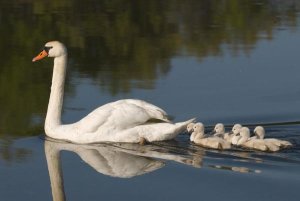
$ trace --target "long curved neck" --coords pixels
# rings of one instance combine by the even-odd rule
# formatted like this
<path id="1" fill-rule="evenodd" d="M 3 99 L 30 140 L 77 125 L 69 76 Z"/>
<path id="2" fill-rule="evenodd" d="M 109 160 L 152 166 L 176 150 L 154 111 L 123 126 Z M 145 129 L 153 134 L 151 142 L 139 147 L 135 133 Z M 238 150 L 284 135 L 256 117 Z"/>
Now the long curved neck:
<path id="1" fill-rule="evenodd" d="M 257 135 L 259 139 L 264 139 L 265 133 L 266 132 L 259 132 Z"/>
<path id="2" fill-rule="evenodd" d="M 246 142 L 250 137 L 250 135 L 246 134 L 242 135 L 244 134 L 242 134 L 240 139 L 238 141 L 238 145 L 240 145 Z"/>
<path id="3" fill-rule="evenodd" d="M 195 132 L 195 133 L 194 139 L 197 140 L 195 139 L 200 139 L 204 138 L 204 132 L 202 131 L 197 131 L 199 132 Z"/>
<path id="4" fill-rule="evenodd" d="M 67 54 L 64 55 L 59 57 L 55 57 L 54 62 L 53 74 L 52 81 L 51 91 L 50 96 L 47 113 L 46 117 L 45 126 L 46 130 L 50 129 L 51 130 L 60 125 L 61 125 L 61 115 L 63 102 L 64 90 L 64 86 L 66 70 L 67 62 Z"/>

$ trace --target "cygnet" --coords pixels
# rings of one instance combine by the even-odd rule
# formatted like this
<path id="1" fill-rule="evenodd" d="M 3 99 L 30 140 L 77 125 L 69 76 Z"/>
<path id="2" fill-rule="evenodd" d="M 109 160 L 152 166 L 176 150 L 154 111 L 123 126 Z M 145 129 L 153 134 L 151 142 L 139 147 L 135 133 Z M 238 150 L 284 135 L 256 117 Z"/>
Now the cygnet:
<path id="1" fill-rule="evenodd" d="M 213 134 L 213 136 L 218 137 L 224 138 L 225 131 L 225 127 L 224 124 L 220 123 L 217 123 L 214 128 L 211 134 Z"/>
<path id="2" fill-rule="evenodd" d="M 187 126 L 187 131 L 188 133 L 192 133 L 193 131 L 193 126 L 194 128 L 195 123 L 189 123 Z M 192 134 L 190 136 L 190 141 L 193 141 L 195 136 L 195 133 L 194 135 Z"/>
<path id="3" fill-rule="evenodd" d="M 263 141 L 264 140 L 258 139 L 251 139 L 250 136 L 250 132 L 249 128 L 245 127 L 242 127 L 239 132 L 239 133 L 234 135 L 232 139 L 232 144 L 239 146 L 246 147 L 246 148 L 255 149 L 263 151 L 267 151 L 268 148 L 267 147 Z"/>
<path id="4" fill-rule="evenodd" d="M 229 133 L 225 133 L 224 136 L 224 138 L 226 141 L 231 143 L 232 142 L 232 138 L 239 133 L 241 128 L 242 128 L 242 125 L 240 124 L 235 124 L 232 128 L 232 129 Z"/>
<path id="5" fill-rule="evenodd" d="M 258 139 L 263 139 L 265 142 L 273 144 L 280 148 L 286 148 L 292 146 L 292 145 L 289 141 L 281 140 L 274 138 L 264 138 L 265 136 L 265 131 L 264 127 L 260 126 L 258 126 L 254 129 L 254 133 Z"/>
<path id="6" fill-rule="evenodd" d="M 194 137 L 191 137 L 192 140 L 195 144 L 209 148 L 218 149 L 229 149 L 231 148 L 231 144 L 223 139 L 219 137 L 208 137 L 204 134 L 205 130 L 204 125 L 201 123 L 196 123 L 193 128 L 193 131 L 192 136 Z"/>
<path id="7" fill-rule="evenodd" d="M 187 131 L 188 133 L 192 133 L 194 125 L 196 124 L 194 123 L 189 123 L 187 126 Z"/>

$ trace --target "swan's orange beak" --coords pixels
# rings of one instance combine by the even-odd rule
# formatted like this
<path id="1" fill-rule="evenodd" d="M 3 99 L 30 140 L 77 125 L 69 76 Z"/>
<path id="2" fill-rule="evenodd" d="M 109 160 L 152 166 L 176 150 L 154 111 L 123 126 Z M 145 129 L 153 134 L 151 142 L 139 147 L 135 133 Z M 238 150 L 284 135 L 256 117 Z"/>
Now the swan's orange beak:
<path id="1" fill-rule="evenodd" d="M 44 50 L 37 55 L 37 56 L 32 59 L 32 63 L 33 62 L 40 60 L 45 57 L 48 56 L 48 53 Z"/>

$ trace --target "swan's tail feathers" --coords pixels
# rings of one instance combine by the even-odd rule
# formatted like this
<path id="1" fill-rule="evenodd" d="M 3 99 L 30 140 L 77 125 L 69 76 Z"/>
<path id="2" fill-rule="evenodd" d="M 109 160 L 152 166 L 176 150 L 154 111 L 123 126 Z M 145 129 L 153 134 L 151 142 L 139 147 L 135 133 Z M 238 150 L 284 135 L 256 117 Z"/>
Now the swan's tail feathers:
<path id="1" fill-rule="evenodd" d="M 140 137 L 144 137 L 148 142 L 159 141 L 169 140 L 173 139 L 179 134 L 183 132 L 186 128 L 188 124 L 195 121 L 195 118 L 189 120 L 188 121 L 175 123 L 176 124 L 169 123 L 163 122 L 165 123 L 160 123 L 144 125 L 140 127 L 139 128 L 139 133 Z"/>
<path id="2" fill-rule="evenodd" d="M 188 124 L 191 123 L 196 122 L 196 118 L 193 118 L 184 122 L 180 122 L 176 123 L 175 124 L 177 132 L 179 132 L 179 133 L 184 131 L 185 130 L 186 130 Z"/>
<path id="3" fill-rule="evenodd" d="M 175 123 L 175 125 L 180 126 L 186 126 L 190 123 L 196 122 L 196 118 L 193 118 L 184 122 L 181 122 Z"/>

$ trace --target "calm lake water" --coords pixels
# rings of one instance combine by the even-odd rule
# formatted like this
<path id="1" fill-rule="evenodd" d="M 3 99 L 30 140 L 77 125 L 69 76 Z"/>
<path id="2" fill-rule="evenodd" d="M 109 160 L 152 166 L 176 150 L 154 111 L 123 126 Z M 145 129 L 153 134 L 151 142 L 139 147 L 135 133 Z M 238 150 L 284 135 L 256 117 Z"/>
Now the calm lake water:
<path id="1" fill-rule="evenodd" d="M 300 18 L 300 1 L 282 0 L 216 1 L 212 0 L 200 1 L 196 0 L 180 1 L 174 0 L 130 1 L 123 0 L 97 1 L 67 1 L 55 0 L 45 2 L 12 0 L 0 3 L 0 51 L 1 55 L 0 66 L 0 201 L 37 200 L 185 200 L 299 200 L 300 170 Z M 182 133 L 172 142 L 160 142 L 143 146 L 132 144 L 109 144 L 77 145 L 45 139 L 43 127 L 50 90 L 53 60 L 48 59 L 32 64 L 32 59 L 46 42 L 53 39 L 62 41 L 68 47 L 69 59 L 63 116 L 64 123 L 77 121 L 101 104 L 124 98 L 135 98 L 145 100 L 163 108 L 177 121 L 195 117 L 206 125 L 208 130 L 218 122 L 226 123 L 228 131 L 235 122 L 249 125 L 251 129 L 257 124 L 266 126 L 267 136 L 287 140 L 295 144 L 292 148 L 275 153 L 266 153 L 235 148 L 228 151 L 218 151 L 201 148 L 190 143 L 188 134 Z"/>

